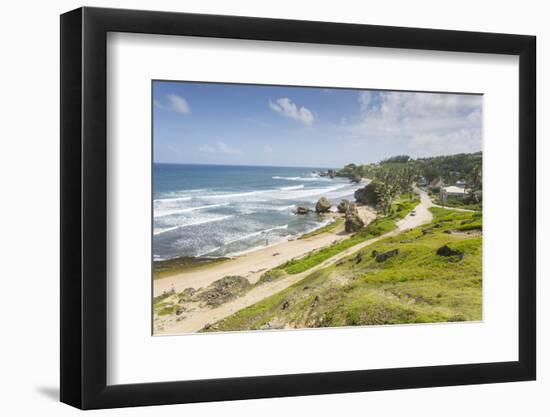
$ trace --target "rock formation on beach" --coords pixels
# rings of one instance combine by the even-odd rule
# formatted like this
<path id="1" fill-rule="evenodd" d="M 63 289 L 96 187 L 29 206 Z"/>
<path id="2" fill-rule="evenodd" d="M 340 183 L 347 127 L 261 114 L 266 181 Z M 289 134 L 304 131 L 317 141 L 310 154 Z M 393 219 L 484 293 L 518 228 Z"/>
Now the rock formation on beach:
<path id="1" fill-rule="evenodd" d="M 306 206 L 297 206 L 295 212 L 295 214 L 302 215 L 308 214 L 311 210 Z"/>
<path id="2" fill-rule="evenodd" d="M 348 233 L 352 233 L 356 232 L 360 230 L 364 227 L 364 221 L 360 218 L 357 207 L 355 203 L 349 203 L 346 211 L 345 220 L 345 231 Z"/>
<path id="3" fill-rule="evenodd" d="M 316 204 L 315 209 L 316 213 L 325 213 L 329 211 L 331 207 L 331 204 L 329 200 L 325 197 L 321 197 Z"/>
<path id="4" fill-rule="evenodd" d="M 354 196 L 357 202 L 368 205 L 372 206 L 376 206 L 379 198 L 378 191 L 377 182 L 373 181 L 366 186 L 355 191 Z"/>
<path id="5" fill-rule="evenodd" d="M 350 203 L 349 200 L 345 199 L 344 199 L 338 204 L 337 209 L 339 213 L 346 213 L 348 209 Z"/>
<path id="6" fill-rule="evenodd" d="M 332 179 L 336 176 L 336 171 L 332 169 L 328 169 L 327 171 L 320 171 L 318 174 L 319 176 L 324 177 L 328 177 Z"/>
<path id="7" fill-rule="evenodd" d="M 362 177 L 360 175 L 354 174 L 356 175 L 351 176 L 350 181 L 352 183 L 360 183 L 362 181 Z"/>

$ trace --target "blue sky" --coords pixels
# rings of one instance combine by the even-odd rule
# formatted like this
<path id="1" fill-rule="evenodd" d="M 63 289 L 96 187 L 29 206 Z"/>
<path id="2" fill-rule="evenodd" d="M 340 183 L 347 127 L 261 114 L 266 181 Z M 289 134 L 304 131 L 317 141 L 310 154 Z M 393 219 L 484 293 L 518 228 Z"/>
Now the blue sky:
<path id="1" fill-rule="evenodd" d="M 482 146 L 482 96 L 474 95 L 420 93 L 363 90 L 201 83 L 155 81 L 153 85 L 154 162 L 177 163 L 340 167 L 348 163 L 370 163 L 397 154 L 408 154 L 414 157 L 480 151 Z"/>

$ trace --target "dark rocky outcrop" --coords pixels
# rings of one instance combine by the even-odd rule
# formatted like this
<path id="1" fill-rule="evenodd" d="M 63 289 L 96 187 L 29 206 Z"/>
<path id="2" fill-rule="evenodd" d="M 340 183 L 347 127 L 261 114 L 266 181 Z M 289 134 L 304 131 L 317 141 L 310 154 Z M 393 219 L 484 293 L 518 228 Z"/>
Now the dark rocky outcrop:
<path id="1" fill-rule="evenodd" d="M 461 251 L 454 249 L 453 249 L 446 245 L 440 247 L 436 252 L 437 255 L 447 257 L 457 256 L 460 260 L 461 259 L 465 256 L 464 255 Z"/>
<path id="2" fill-rule="evenodd" d="M 172 288 L 168 291 L 164 291 L 161 295 L 154 297 L 153 302 L 156 303 L 161 301 L 175 294 L 175 290 L 176 289 Z"/>
<path id="3" fill-rule="evenodd" d="M 350 204 L 349 200 L 345 199 L 344 199 L 338 204 L 337 209 L 339 213 L 346 213 Z"/>
<path id="4" fill-rule="evenodd" d="M 315 209 L 316 213 L 325 213 L 329 211 L 331 207 L 331 204 L 329 200 L 325 197 L 321 197 L 316 204 Z"/>
<path id="5" fill-rule="evenodd" d="M 320 296 L 318 295 L 317 294 L 311 304 L 312 307 L 315 307 L 318 303 L 319 305 L 320 300 Z"/>
<path id="6" fill-rule="evenodd" d="M 399 252 L 399 250 L 398 249 L 394 249 L 380 254 L 377 254 L 375 258 L 376 262 L 383 262 L 394 256 L 396 256 Z"/>
<path id="7" fill-rule="evenodd" d="M 308 214 L 311 211 L 308 207 L 304 206 L 297 206 L 295 212 L 295 214 L 302 215 Z"/>
<path id="8" fill-rule="evenodd" d="M 348 233 L 352 233 L 356 232 L 360 230 L 364 227 L 364 223 L 357 213 L 358 212 L 348 212 L 348 214 L 346 214 L 345 221 L 345 231 Z"/>
<path id="9" fill-rule="evenodd" d="M 210 306 L 216 306 L 224 303 L 234 298 L 238 295 L 247 290 L 251 285 L 247 279 L 241 276 L 226 276 L 214 282 L 203 292 L 199 296 L 200 299 Z"/>
<path id="10" fill-rule="evenodd" d="M 375 206 L 379 203 L 378 184 L 376 181 L 372 181 L 364 187 L 359 189 L 355 191 L 354 196 L 357 202 L 368 205 Z"/>
<path id="11" fill-rule="evenodd" d="M 319 172 L 319 176 L 324 177 L 328 177 L 332 179 L 336 176 L 336 171 L 332 169 L 328 169 L 330 170 L 324 171 Z"/>

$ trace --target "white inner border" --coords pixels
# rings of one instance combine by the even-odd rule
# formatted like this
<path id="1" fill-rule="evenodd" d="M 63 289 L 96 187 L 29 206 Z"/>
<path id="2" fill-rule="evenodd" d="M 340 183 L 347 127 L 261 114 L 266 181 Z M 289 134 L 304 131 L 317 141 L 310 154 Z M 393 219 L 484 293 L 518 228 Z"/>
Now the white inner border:
<path id="1" fill-rule="evenodd" d="M 108 39 L 108 384 L 135 383 L 297 373 L 505 361 L 518 360 L 518 58 L 511 56 L 300 44 L 288 43 L 111 33 Z M 160 79 L 432 91 L 484 93 L 484 205 L 483 322 L 262 332 L 245 332 L 159 337 L 151 337 L 151 79 Z"/>

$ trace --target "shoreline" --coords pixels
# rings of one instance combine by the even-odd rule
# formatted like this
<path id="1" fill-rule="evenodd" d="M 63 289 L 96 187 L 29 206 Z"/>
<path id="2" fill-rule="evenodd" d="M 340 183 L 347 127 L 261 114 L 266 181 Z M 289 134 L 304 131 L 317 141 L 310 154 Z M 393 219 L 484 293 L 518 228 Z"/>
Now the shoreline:
<path id="1" fill-rule="evenodd" d="M 195 271 L 198 269 L 207 268 L 220 263 L 233 260 L 245 255 L 252 254 L 258 251 L 270 248 L 274 246 L 293 241 L 309 239 L 309 235 L 318 231 L 330 225 L 344 217 L 341 213 L 335 212 L 329 212 L 324 215 L 329 222 L 327 223 L 322 223 L 317 227 L 306 232 L 296 235 L 291 235 L 267 245 L 257 246 L 249 248 L 237 253 L 230 253 L 226 255 L 217 257 L 207 256 L 185 256 L 185 255 L 167 259 L 153 261 L 153 280 L 165 279 L 178 274 L 188 272 Z M 161 264 L 170 264 L 168 263 L 183 264 L 181 267 L 176 266 L 170 269 L 174 272 L 166 273 L 166 270 L 158 270 L 156 265 Z"/>
<path id="2" fill-rule="evenodd" d="M 256 283 L 263 272 L 276 267 L 292 259 L 302 257 L 312 251 L 317 250 L 349 237 L 351 234 L 345 232 L 343 223 L 331 231 L 322 233 L 317 235 L 300 239 L 298 238 L 312 232 L 308 232 L 290 239 L 277 242 L 271 245 L 265 246 L 231 257 L 210 259 L 224 259 L 223 261 L 210 263 L 194 267 L 182 267 L 176 272 L 153 280 L 154 297 L 174 289 L 177 293 L 187 288 L 203 288 L 215 281 L 229 275 L 239 275 L 245 277 L 252 284 Z M 358 206 L 362 218 L 368 223 L 376 218 L 376 212 L 368 206 Z M 333 218 L 337 219 L 344 216 L 339 213 L 330 213 Z"/>

